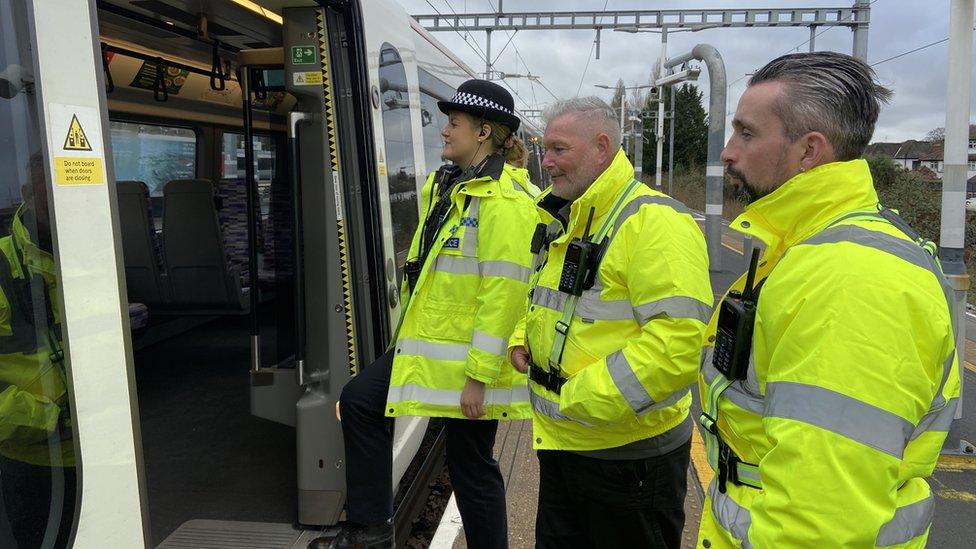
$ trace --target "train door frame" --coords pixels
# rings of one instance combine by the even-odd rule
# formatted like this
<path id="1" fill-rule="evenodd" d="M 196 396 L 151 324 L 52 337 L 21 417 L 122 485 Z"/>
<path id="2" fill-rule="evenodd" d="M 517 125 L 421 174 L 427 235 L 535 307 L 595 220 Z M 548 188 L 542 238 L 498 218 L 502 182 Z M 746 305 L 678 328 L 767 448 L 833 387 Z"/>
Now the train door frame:
<path id="1" fill-rule="evenodd" d="M 97 17 L 94 3 L 33 0 L 27 4 L 29 30 L 34 49 L 35 92 L 37 96 L 42 147 L 48 170 L 49 204 L 53 205 L 52 223 L 65 348 L 69 364 L 67 376 L 74 391 L 70 400 L 77 439 L 79 496 L 73 547 L 144 546 L 148 538 L 145 482 L 122 257 L 110 139 L 107 133 L 108 117 L 97 37 Z M 95 161 L 95 171 L 87 184 L 71 184 L 54 168 L 65 154 L 65 112 L 85 120 L 91 144 L 86 158 Z M 73 47 L 65 47 L 64 37 L 73 37 Z"/>

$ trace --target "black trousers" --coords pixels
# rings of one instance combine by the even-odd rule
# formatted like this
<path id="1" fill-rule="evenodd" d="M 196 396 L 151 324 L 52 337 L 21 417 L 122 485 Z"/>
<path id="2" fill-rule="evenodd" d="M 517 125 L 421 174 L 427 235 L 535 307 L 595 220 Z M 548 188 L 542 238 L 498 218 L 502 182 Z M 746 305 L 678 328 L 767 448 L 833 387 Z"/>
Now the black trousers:
<path id="1" fill-rule="evenodd" d="M 393 419 L 383 416 L 391 377 L 393 353 L 387 352 L 352 379 L 343 389 L 340 401 L 345 452 L 347 495 L 347 517 L 349 521 L 364 524 L 378 524 L 392 517 L 393 511 L 392 463 Z M 445 422 L 448 469 L 463 524 L 468 546 L 475 549 L 507 547 L 507 523 L 504 482 L 497 462 L 492 456 L 498 422 L 494 420 L 472 420 L 446 418 Z"/>
<path id="2" fill-rule="evenodd" d="M 605 460 L 586 457 L 566 451 L 538 450 L 540 469 L 540 488 L 536 524 L 536 547 L 541 549 L 642 547 L 649 548 L 676 549 L 680 547 L 684 518 L 684 506 L 691 441 L 663 456 L 634 460 Z"/>
<path id="3" fill-rule="evenodd" d="M 58 549 L 66 547 L 72 528 L 74 517 L 77 483 L 76 470 L 72 468 L 38 466 L 6 458 L 0 458 L 0 486 L 4 511 L 11 529 L 9 533 L 0 532 L 0 546 L 12 537 L 20 549 L 31 549 L 40 548 L 48 529 L 56 531 L 53 547 Z M 51 524 L 53 508 L 59 507 L 61 515 L 59 523 Z"/>

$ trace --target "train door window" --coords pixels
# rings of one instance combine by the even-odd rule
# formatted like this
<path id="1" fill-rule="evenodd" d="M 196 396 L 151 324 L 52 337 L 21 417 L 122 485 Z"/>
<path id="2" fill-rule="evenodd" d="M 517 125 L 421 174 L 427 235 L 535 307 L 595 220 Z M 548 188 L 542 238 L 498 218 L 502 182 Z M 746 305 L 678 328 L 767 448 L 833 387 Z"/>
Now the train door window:
<path id="1" fill-rule="evenodd" d="M 0 498 L 0 547 L 66 547 L 74 521 L 80 470 L 76 469 L 76 434 L 71 409 L 72 388 L 67 350 L 62 348 L 62 330 L 59 300 L 58 259 L 53 250 L 53 230 L 40 131 L 38 98 L 34 84 L 31 36 L 28 29 L 27 2 L 0 1 L 0 162 L 5 170 L 0 182 L 0 286 L 4 314 L 0 316 Z"/>
<path id="2" fill-rule="evenodd" d="M 195 178 L 197 171 L 197 139 L 195 131 L 188 128 L 115 121 L 111 121 L 110 126 L 116 180 L 138 180 L 147 184 L 152 197 L 161 197 L 166 183 L 171 180 Z"/>
<path id="3" fill-rule="evenodd" d="M 417 186 L 409 100 L 405 68 L 399 53 L 391 44 L 384 44 L 380 52 L 379 77 L 381 84 L 382 117 L 392 224 L 398 280 L 418 221 L 417 198 Z"/>
<path id="4" fill-rule="evenodd" d="M 244 138 L 243 134 L 224 132 L 222 138 L 221 173 L 222 179 L 245 179 L 245 166 Z M 268 184 L 274 179 L 276 171 L 276 147 L 273 137 L 256 134 L 253 138 L 254 150 L 255 175 L 259 185 Z"/>
<path id="5" fill-rule="evenodd" d="M 448 120 L 447 116 L 440 111 L 437 106 L 437 101 L 444 100 L 449 100 L 453 97 L 455 90 L 450 86 L 432 75 L 424 69 L 418 69 L 420 90 L 422 131 L 426 170 L 430 172 L 435 170 L 442 164 L 443 140 L 441 133 Z"/>
<path id="6" fill-rule="evenodd" d="M 275 179 L 277 171 L 277 157 L 276 142 L 271 136 L 261 135 L 254 135 L 253 140 L 255 176 L 257 183 L 261 216 L 266 220 L 269 213 L 272 183 Z M 222 135 L 222 148 L 220 169 L 221 179 L 228 180 L 244 180 L 246 173 L 246 167 L 244 145 L 244 134 L 225 132 Z"/>

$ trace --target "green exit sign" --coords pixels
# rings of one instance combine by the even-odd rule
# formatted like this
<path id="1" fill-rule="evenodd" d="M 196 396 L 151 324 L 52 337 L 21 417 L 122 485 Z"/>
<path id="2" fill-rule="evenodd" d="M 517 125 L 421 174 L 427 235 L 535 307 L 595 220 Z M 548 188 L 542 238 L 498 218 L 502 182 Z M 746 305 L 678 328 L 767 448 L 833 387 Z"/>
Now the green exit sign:
<path id="1" fill-rule="evenodd" d="M 291 48 L 291 52 L 292 64 L 299 65 L 315 64 L 316 58 L 314 47 L 309 45 L 310 46 L 295 46 Z"/>

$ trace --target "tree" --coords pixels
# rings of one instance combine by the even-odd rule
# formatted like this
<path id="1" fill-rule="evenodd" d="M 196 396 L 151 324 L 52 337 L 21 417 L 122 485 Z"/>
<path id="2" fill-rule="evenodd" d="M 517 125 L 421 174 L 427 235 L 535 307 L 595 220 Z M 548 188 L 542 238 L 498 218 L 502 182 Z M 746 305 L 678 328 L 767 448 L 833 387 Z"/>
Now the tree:
<path id="1" fill-rule="evenodd" d="M 704 165 L 707 159 L 708 123 L 706 112 L 703 105 L 703 93 L 694 84 L 685 83 L 678 89 L 664 88 L 662 95 L 666 108 L 670 108 L 670 94 L 675 93 L 675 103 L 674 168 L 676 173 L 696 168 Z M 644 133 L 645 141 L 643 156 L 643 168 L 645 173 L 654 174 L 656 165 L 656 133 L 657 125 L 648 121 L 645 125 Z M 667 170 L 669 149 L 667 140 L 670 134 L 670 120 L 665 120 L 665 137 L 662 166 Z M 644 107 L 645 119 L 652 112 L 657 113 L 657 104 L 649 100 Z"/>
<path id="2" fill-rule="evenodd" d="M 925 137 L 925 141 L 932 142 L 944 142 L 945 138 L 945 127 L 938 127 L 931 130 L 927 133 Z"/>

